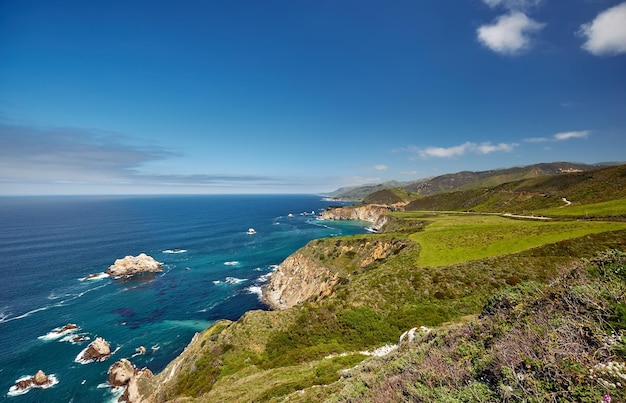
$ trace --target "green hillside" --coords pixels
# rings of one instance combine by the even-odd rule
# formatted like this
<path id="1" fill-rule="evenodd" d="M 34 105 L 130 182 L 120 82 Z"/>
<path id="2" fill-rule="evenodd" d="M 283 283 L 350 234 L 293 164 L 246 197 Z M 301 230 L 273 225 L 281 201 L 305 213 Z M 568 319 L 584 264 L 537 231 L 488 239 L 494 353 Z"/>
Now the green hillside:
<path id="1" fill-rule="evenodd" d="M 623 207 L 625 166 L 525 180 L 490 188 L 421 198 L 410 203 L 414 210 L 395 213 L 379 234 L 313 240 L 298 253 L 331 270 L 337 280 L 331 292 L 313 296 L 303 303 L 281 311 L 250 311 L 237 321 L 219 321 L 197 337 L 184 353 L 158 376 L 143 380 L 138 390 L 151 401 L 252 401 L 260 402 L 297 401 L 391 402 L 396 401 L 597 401 L 607 391 L 617 400 L 625 399 L 623 388 L 613 387 L 626 360 L 626 256 L 626 223 L 618 219 Z M 559 204 L 547 212 L 592 210 L 595 220 L 517 220 L 491 213 L 415 211 L 416 206 L 426 204 L 429 210 L 458 210 L 506 207 L 523 210 L 531 206 L 550 206 L 554 198 Z M 412 342 L 396 347 L 403 332 L 422 326 Z M 392 245 L 392 252 L 379 259 L 381 245 Z M 392 191 L 380 194 L 394 200 L 398 194 Z"/>
<path id="2" fill-rule="evenodd" d="M 569 208 L 611 201 L 618 204 L 618 200 L 626 199 L 626 164 L 592 171 L 553 175 L 507 183 L 491 188 L 483 188 L 436 195 L 422 198 L 414 201 L 405 207 L 409 210 L 476 211 L 485 212 L 495 212 L 521 214 L 533 214 L 537 212 L 556 211 L 551 209 L 560 208 L 564 211 Z"/>
<path id="3" fill-rule="evenodd" d="M 341 188 L 325 195 L 339 199 L 360 201 L 375 192 L 400 187 L 410 192 L 425 196 L 456 191 L 467 190 L 497 186 L 504 183 L 550 175 L 558 175 L 569 172 L 596 170 L 604 165 L 592 165 L 562 162 L 544 163 L 527 166 L 498 169 L 476 172 L 466 171 L 419 179 L 409 182 L 401 182 L 391 181 L 378 184 Z"/>
<path id="4" fill-rule="evenodd" d="M 362 203 L 365 204 L 387 204 L 385 205 L 402 204 L 407 203 L 420 197 L 418 194 L 413 193 L 401 188 L 392 188 L 390 189 L 386 189 L 380 190 L 370 194 L 363 199 Z"/>

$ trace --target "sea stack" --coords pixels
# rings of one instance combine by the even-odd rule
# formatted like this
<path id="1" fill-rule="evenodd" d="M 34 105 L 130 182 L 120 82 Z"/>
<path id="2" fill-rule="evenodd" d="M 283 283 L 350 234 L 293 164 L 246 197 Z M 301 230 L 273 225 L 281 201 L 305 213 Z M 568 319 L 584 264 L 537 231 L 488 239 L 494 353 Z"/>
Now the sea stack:
<path id="1" fill-rule="evenodd" d="M 34 376 L 32 379 L 35 385 L 42 386 L 47 384 L 50 382 L 48 376 L 41 370 L 39 370 Z"/>
<path id="2" fill-rule="evenodd" d="M 98 336 L 93 342 L 89 344 L 87 348 L 82 351 L 77 358 L 77 361 L 85 362 L 98 361 L 103 361 L 111 355 L 111 351 L 109 343 L 104 339 Z"/>
<path id="3" fill-rule="evenodd" d="M 44 388 L 51 386 L 57 382 L 54 376 L 49 376 L 45 374 L 42 370 L 38 370 L 34 376 L 30 377 L 23 378 L 17 381 L 9 390 L 10 393 L 16 393 L 20 394 L 28 390 L 33 387 Z"/>
<path id="4" fill-rule="evenodd" d="M 158 262 L 153 258 L 143 253 L 137 256 L 127 256 L 121 259 L 117 259 L 114 264 L 109 267 L 106 272 L 109 276 L 116 277 L 130 276 L 142 273 L 159 272 L 163 270 L 162 264 Z"/>

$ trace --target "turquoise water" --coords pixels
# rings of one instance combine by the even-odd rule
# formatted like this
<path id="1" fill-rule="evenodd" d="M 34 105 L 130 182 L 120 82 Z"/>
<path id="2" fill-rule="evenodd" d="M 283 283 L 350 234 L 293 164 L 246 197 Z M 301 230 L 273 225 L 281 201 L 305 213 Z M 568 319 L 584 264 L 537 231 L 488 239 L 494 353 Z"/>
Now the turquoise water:
<path id="1" fill-rule="evenodd" d="M 117 360 L 128 357 L 136 365 L 158 372 L 182 351 L 194 334 L 221 318 L 236 320 L 248 309 L 266 309 L 259 300 L 260 287 L 275 265 L 314 238 L 365 233 L 365 223 L 318 221 L 315 216 L 330 204 L 318 196 L 302 195 L 247 196 L 64 197 L 0 198 L 0 401 L 19 402 L 106 402 L 115 398 L 106 384 L 108 368 Z M 157 275 L 122 279 L 103 278 L 84 281 L 86 275 L 102 272 L 118 258 L 143 252 L 163 263 L 165 270 Z M 47 389 L 32 389 L 26 394 L 14 396 L 7 392 L 17 379 L 40 370 L 56 376 L 59 383 Z M 74 359 L 97 336 L 109 341 L 114 354 L 106 361 L 81 364 Z M 81 327 L 73 336 L 82 335 L 90 341 L 76 342 L 62 338 L 51 338 L 50 331 L 72 322 Z M 141 345 L 147 349 L 146 355 L 134 355 Z M 255 235 L 246 234 L 248 228 L 255 228 Z"/>

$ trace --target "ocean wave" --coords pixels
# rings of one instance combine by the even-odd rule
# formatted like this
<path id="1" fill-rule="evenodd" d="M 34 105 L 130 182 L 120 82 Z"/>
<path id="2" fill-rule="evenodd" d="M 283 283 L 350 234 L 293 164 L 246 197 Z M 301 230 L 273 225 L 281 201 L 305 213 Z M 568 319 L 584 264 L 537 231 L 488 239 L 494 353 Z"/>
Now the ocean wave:
<path id="1" fill-rule="evenodd" d="M 227 261 L 223 263 L 225 264 L 224 265 L 232 266 L 237 265 L 241 262 L 237 261 Z"/>
<path id="2" fill-rule="evenodd" d="M 65 295 L 70 298 L 68 298 L 53 304 L 48 305 L 38 308 L 34 309 L 22 314 L 17 316 L 11 317 L 9 313 L 4 312 L 0 312 L 0 323 L 10 322 L 16 320 L 23 319 L 32 315 L 33 314 L 44 311 L 54 308 L 63 306 L 67 303 L 77 299 L 83 296 L 88 293 L 97 290 L 107 285 L 105 284 L 99 286 L 91 288 L 76 294 L 69 294 Z"/>
<path id="3" fill-rule="evenodd" d="M 24 376 L 20 378 L 15 381 L 15 385 L 11 386 L 6 396 L 14 396 L 23 395 L 29 392 L 31 389 L 36 388 L 47 389 L 59 383 L 58 379 L 56 378 L 55 374 L 48 375 L 49 383 L 41 386 L 33 384 L 25 389 L 20 389 L 16 386 L 18 382 L 28 380 L 33 378 L 33 375 L 28 376 Z"/>
<path id="4" fill-rule="evenodd" d="M 230 277 L 226 277 L 224 281 L 218 280 L 213 281 L 213 284 L 217 285 L 228 284 L 237 284 L 249 280 L 244 278 L 244 279 L 228 276 Z"/>
<path id="5" fill-rule="evenodd" d="M 43 311 L 45 311 L 52 308 L 61 306 L 63 305 L 63 301 L 60 302 L 55 304 L 48 305 L 40 308 L 34 309 L 23 314 L 17 316 L 11 317 L 9 317 L 10 314 L 5 316 L 0 322 L 1 323 L 11 322 L 12 321 L 22 319 L 30 316 L 35 313 Z"/>
<path id="6" fill-rule="evenodd" d="M 185 253 L 188 251 L 185 249 L 165 249 L 167 250 L 163 250 L 162 253 L 171 254 L 176 254 Z"/>
<path id="7" fill-rule="evenodd" d="M 247 293 L 254 294 L 256 294 L 258 297 L 260 301 L 262 297 L 262 289 L 260 286 L 254 285 L 255 286 L 251 286 L 244 289 Z"/>
<path id="8" fill-rule="evenodd" d="M 267 282 L 273 273 L 267 273 L 265 274 L 260 276 L 257 280 L 257 282 L 262 283 Z"/>
<path id="9" fill-rule="evenodd" d="M 71 327 L 67 328 L 67 325 L 66 326 L 54 328 L 54 329 L 45 335 L 39 336 L 38 339 L 47 341 L 51 340 L 55 340 L 65 336 L 73 334 L 81 328 L 77 326 L 75 327 Z"/>
<path id="10" fill-rule="evenodd" d="M 98 281 L 110 277 L 107 273 L 103 272 L 99 273 L 91 274 L 85 277 L 80 279 L 80 281 Z"/>
<path id="11" fill-rule="evenodd" d="M 124 387 L 112 387 L 107 383 L 102 386 L 110 389 L 111 399 L 107 402 L 112 403 L 117 403 L 124 393 L 124 392 L 126 388 Z M 97 386 L 100 387 L 100 385 Z"/>
<path id="12" fill-rule="evenodd" d="M 208 311 L 212 309 L 216 306 L 218 305 L 219 301 L 217 302 L 215 302 L 204 308 L 198 310 L 195 312 L 199 312 L 203 313 Z"/>
<path id="13" fill-rule="evenodd" d="M 80 344 L 86 342 L 90 340 L 90 337 L 85 334 L 71 334 L 64 337 L 59 341 L 64 342 L 68 342 L 72 344 Z"/>
<path id="14" fill-rule="evenodd" d="M 6 310 L 8 310 L 8 307 L 4 307 L 2 311 L 0 311 L 0 323 L 3 323 L 6 319 L 10 317 L 10 313 L 6 313 Z"/>

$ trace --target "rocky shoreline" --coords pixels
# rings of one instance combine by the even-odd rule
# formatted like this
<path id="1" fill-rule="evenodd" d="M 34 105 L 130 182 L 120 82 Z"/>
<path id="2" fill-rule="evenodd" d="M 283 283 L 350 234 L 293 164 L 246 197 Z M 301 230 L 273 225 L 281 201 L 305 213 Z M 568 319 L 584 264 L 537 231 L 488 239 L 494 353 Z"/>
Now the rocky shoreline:
<path id="1" fill-rule="evenodd" d="M 343 278 L 336 269 L 324 265 L 309 256 L 310 249 L 316 247 L 308 245 L 296 251 L 276 267 L 269 280 L 262 290 L 262 301 L 273 311 L 281 311 L 310 300 L 324 297 L 332 293 L 336 284 Z M 194 368 L 194 362 L 200 357 L 204 344 L 217 337 L 222 328 L 231 326 L 233 322 L 223 320 L 216 323 L 204 331 L 196 334 L 187 345 L 182 353 L 169 363 L 164 370 L 154 376 L 151 372 L 136 371 L 135 380 L 129 382 L 124 397 L 128 403 L 138 403 L 158 401 L 166 401 L 171 384 L 175 384 L 183 369 Z M 321 213 L 319 218 L 323 220 L 356 220 L 370 222 L 377 231 L 388 221 L 387 213 L 391 210 L 386 206 L 377 206 L 338 207 L 329 209 Z M 342 254 L 358 251 L 368 256 L 358 263 L 363 266 L 397 251 L 405 246 L 395 240 L 382 241 L 374 240 L 370 242 L 358 242 L 358 246 L 347 246 L 340 249 Z M 117 365 L 130 374 L 131 362 Z M 247 317 L 256 316 L 253 310 L 243 315 L 240 321 L 245 321 Z"/>

